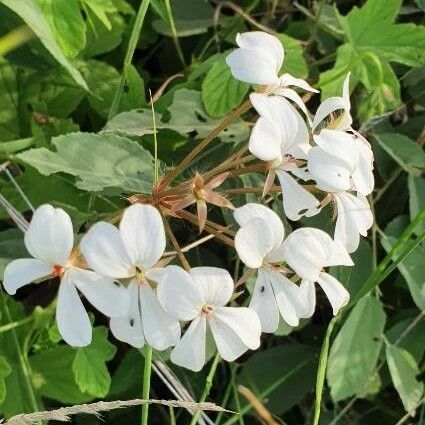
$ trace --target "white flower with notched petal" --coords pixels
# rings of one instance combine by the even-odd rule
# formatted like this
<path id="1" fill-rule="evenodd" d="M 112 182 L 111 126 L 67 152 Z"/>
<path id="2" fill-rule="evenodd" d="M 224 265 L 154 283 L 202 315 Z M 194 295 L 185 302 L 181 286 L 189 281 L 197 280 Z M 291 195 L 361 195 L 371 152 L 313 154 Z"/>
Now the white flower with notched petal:
<path id="1" fill-rule="evenodd" d="M 308 156 L 308 168 L 319 189 L 332 193 L 337 207 L 337 219 L 334 238 L 344 244 L 349 252 L 353 252 L 358 248 L 360 234 L 366 237 L 368 229 L 373 225 L 373 215 L 365 196 L 373 191 L 374 179 L 372 169 L 373 155 L 369 146 L 358 139 L 356 135 L 337 130 L 323 129 L 320 134 L 313 137 L 317 145 L 310 149 Z M 357 191 L 357 196 L 353 195 L 348 191 Z"/>
<path id="2" fill-rule="evenodd" d="M 267 86 L 267 92 L 283 96 L 294 101 L 307 115 L 307 111 L 301 97 L 292 89 L 287 87 L 294 86 L 312 92 L 318 92 L 303 80 L 296 78 L 288 74 L 279 75 L 279 73 L 284 61 L 284 50 L 282 45 L 278 38 L 265 32 L 256 31 L 239 34 L 236 37 L 236 42 L 239 47 L 227 56 L 226 62 L 231 69 L 232 75 L 238 80 L 249 83 Z"/>
<path id="3" fill-rule="evenodd" d="M 300 185 L 292 174 L 304 180 L 311 178 L 305 166 L 310 148 L 309 141 L 309 134 L 306 124 L 300 115 L 290 104 L 279 97 L 269 96 L 253 93 L 250 98 L 253 105 L 260 115 L 252 130 L 249 142 L 249 149 L 251 153 L 261 160 L 270 162 L 270 170 L 266 182 L 265 193 L 273 182 L 276 173 L 282 186 L 283 205 L 286 216 L 291 220 L 296 221 L 303 215 L 310 216 L 317 214 L 320 210 L 320 203 L 314 196 Z"/>
<path id="4" fill-rule="evenodd" d="M 252 269 L 257 269 L 258 273 L 250 305 L 257 313 L 261 321 L 262 331 L 272 333 L 276 331 L 279 323 L 279 313 L 290 326 L 298 326 L 299 318 L 307 317 L 303 300 L 298 286 L 282 274 L 279 268 L 279 263 L 283 261 L 282 245 L 284 238 L 284 228 L 280 219 L 274 211 L 260 204 L 250 203 L 235 210 L 234 216 L 240 227 L 235 236 L 235 248 L 240 258 L 246 266 Z"/>
<path id="5" fill-rule="evenodd" d="M 96 223 L 83 238 L 81 242 L 81 249 L 90 267 L 97 272 L 114 279 L 132 279 L 127 288 L 131 301 L 130 307 L 119 316 L 112 318 L 110 324 L 111 331 L 117 339 L 137 347 L 143 346 L 146 340 L 154 349 L 162 350 L 176 344 L 180 337 L 180 327 L 178 321 L 166 313 L 159 303 L 154 287 L 150 285 L 152 280 L 156 280 L 161 271 L 154 267 L 163 254 L 166 245 L 165 234 L 162 219 L 158 211 L 150 205 L 135 204 L 125 210 L 118 229 L 111 224 L 104 222 Z"/>
<path id="6" fill-rule="evenodd" d="M 99 275 L 91 271 L 80 268 L 81 260 L 73 249 L 74 239 L 72 223 L 68 214 L 60 208 L 55 208 L 50 205 L 42 205 L 35 211 L 24 239 L 26 248 L 33 258 L 15 260 L 8 264 L 5 271 L 3 284 L 7 292 L 12 295 L 16 293 L 17 289 L 36 280 L 56 277 L 60 277 L 56 316 L 59 331 L 65 341 L 72 346 L 85 346 L 90 344 L 92 336 L 92 327 L 87 313 L 79 296 L 78 291 L 82 293 L 93 306 L 107 316 L 112 317 L 118 316 L 128 308 L 129 301 L 125 289 L 114 284 L 113 280 Z"/>
<path id="7" fill-rule="evenodd" d="M 316 302 L 314 283 L 317 282 L 322 288 L 329 300 L 332 306 L 334 315 L 336 315 L 340 309 L 348 303 L 350 297 L 349 293 L 339 281 L 327 273 L 323 271 L 324 267 L 341 265 L 352 266 L 353 263 L 347 251 L 342 244 L 336 241 L 332 240 L 330 236 L 322 230 L 311 228 L 302 228 L 294 231 L 287 237 L 283 244 L 282 250 L 284 259 L 287 263 L 302 280 L 301 286 L 301 290 L 304 294 L 307 303 L 306 310 L 313 314 Z"/>
<path id="8" fill-rule="evenodd" d="M 190 274 L 178 266 L 168 266 L 165 273 L 158 286 L 158 297 L 164 309 L 178 319 L 191 322 L 183 336 L 171 353 L 171 362 L 195 371 L 201 370 L 206 360 L 206 347 L 207 325 L 209 326 L 220 356 L 227 361 L 233 361 L 249 349 L 257 349 L 260 344 L 261 325 L 258 316 L 252 309 L 244 307 L 225 307 L 230 300 L 234 287 L 231 276 L 226 270 L 213 267 L 198 267 L 191 269 Z"/>

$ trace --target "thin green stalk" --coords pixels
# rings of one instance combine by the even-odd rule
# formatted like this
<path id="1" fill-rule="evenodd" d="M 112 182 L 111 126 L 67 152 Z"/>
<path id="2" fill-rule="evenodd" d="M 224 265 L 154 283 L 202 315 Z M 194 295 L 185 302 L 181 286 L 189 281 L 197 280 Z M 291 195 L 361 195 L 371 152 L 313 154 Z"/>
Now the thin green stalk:
<path id="1" fill-rule="evenodd" d="M 204 403 L 209 394 L 218 365 L 220 361 L 220 357 L 218 351 L 214 358 L 211 365 L 210 370 L 206 379 L 205 386 L 203 392 L 199 401 L 199 403 Z M 197 410 L 194 414 L 190 423 L 190 425 L 195 425 L 197 422 L 201 414 L 201 410 Z"/>
<path id="2" fill-rule="evenodd" d="M 184 69 L 186 69 L 187 65 L 180 45 L 176 28 L 171 8 L 170 1 L 171 0 L 165 0 L 165 4 L 167 12 L 167 16 L 169 21 L 171 31 L 174 44 L 180 61 Z"/>
<path id="3" fill-rule="evenodd" d="M 42 410 L 39 406 L 37 401 L 31 379 L 31 373 L 26 354 L 22 350 L 16 333 L 16 329 L 12 327 L 11 331 L 13 342 L 18 359 L 19 363 L 25 383 L 26 388 L 29 398 L 31 409 L 35 412 Z M 2 301 L 4 311 L 6 318 L 9 322 L 9 323 L 13 323 L 12 317 L 6 301 L 4 292 L 0 289 L 0 293 Z"/>
<path id="4" fill-rule="evenodd" d="M 274 391 L 288 379 L 300 370 L 310 362 L 310 359 L 306 359 L 286 374 L 282 376 L 271 385 L 258 396 L 258 399 L 263 399 L 265 398 Z M 232 425 L 239 421 L 239 415 L 235 415 L 226 421 L 223 425 Z M 252 405 L 247 403 L 239 412 L 240 415 L 244 415 L 252 409 Z"/>
<path id="5" fill-rule="evenodd" d="M 245 425 L 244 422 L 244 418 L 243 420 L 244 415 L 241 410 L 242 410 L 240 400 L 239 394 L 237 388 L 235 379 L 236 377 L 235 371 L 233 365 L 231 370 L 232 372 L 231 386 L 232 385 L 234 400 L 235 398 L 235 403 L 238 414 L 239 413 L 238 417 L 238 421 L 240 425 Z"/>
<path id="6" fill-rule="evenodd" d="M 14 29 L 2 37 L 0 37 L 0 56 L 3 56 L 19 47 L 27 42 L 32 39 L 35 35 L 31 29 L 27 25 L 22 25 L 15 29 Z"/>
<path id="7" fill-rule="evenodd" d="M 228 402 L 232 391 L 233 377 L 230 382 L 228 384 L 226 388 L 225 393 L 222 400 L 220 404 L 221 407 L 226 408 Z M 219 425 L 223 416 L 224 412 L 222 411 L 220 411 L 217 415 L 215 422 L 215 425 Z"/>
<path id="8" fill-rule="evenodd" d="M 156 185 L 159 179 L 159 171 L 158 152 L 157 131 L 155 115 L 154 104 L 152 97 L 151 91 L 149 89 L 151 107 L 152 115 L 153 126 L 154 148 L 154 186 Z"/>
<path id="9" fill-rule="evenodd" d="M 143 379 L 142 400 L 148 400 L 150 395 L 150 386 L 152 366 L 152 359 L 153 351 L 150 345 L 146 344 L 145 348 L 145 352 L 144 371 Z M 147 403 L 142 405 L 142 410 L 141 425 L 147 425 L 148 423 L 149 404 Z"/>
<path id="10" fill-rule="evenodd" d="M 117 114 L 127 77 L 128 70 L 132 62 L 133 57 L 147 10 L 151 0 L 142 0 L 138 11 L 136 17 L 135 21 L 130 37 L 124 61 L 122 73 L 118 86 L 115 92 L 114 98 L 109 112 L 108 119 L 109 120 Z"/>
<path id="11" fill-rule="evenodd" d="M 175 409 L 171 406 L 169 406 L 170 425 L 176 425 L 176 420 L 174 410 Z"/>
<path id="12" fill-rule="evenodd" d="M 333 331 L 335 325 L 339 319 L 339 316 L 335 316 L 330 322 L 328 326 L 324 340 L 322 346 L 319 360 L 319 364 L 316 381 L 316 388 L 315 407 L 314 414 L 313 425 L 317 425 L 319 422 L 321 407 L 322 398 L 327 365 L 329 352 L 330 340 L 331 335 Z"/>
<path id="13" fill-rule="evenodd" d="M 32 321 L 34 317 L 30 316 L 26 318 L 21 320 L 10 323 L 6 325 L 0 326 L 0 333 L 2 333 L 16 328 L 17 327 L 22 326 Z"/>

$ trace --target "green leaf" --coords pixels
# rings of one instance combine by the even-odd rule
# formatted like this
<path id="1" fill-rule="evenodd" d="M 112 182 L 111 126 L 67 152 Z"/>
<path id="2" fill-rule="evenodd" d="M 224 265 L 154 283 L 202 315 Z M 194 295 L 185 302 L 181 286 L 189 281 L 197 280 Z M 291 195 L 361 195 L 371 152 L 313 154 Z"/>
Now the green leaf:
<path id="1" fill-rule="evenodd" d="M 414 302 L 421 310 L 425 310 L 425 282 L 424 278 L 425 274 L 425 264 L 424 260 L 425 256 L 425 250 L 422 245 L 418 245 L 408 257 L 398 264 L 398 269 L 406 281 Z M 384 233 L 381 238 L 381 244 L 388 253 L 396 243 L 402 232 L 408 224 L 407 217 L 401 216 L 390 222 L 386 228 Z"/>
<path id="2" fill-rule="evenodd" d="M 3 276 L 6 265 L 11 261 L 18 258 L 23 258 L 28 256 L 24 243 L 23 236 L 23 232 L 19 230 L 15 229 L 10 229 L 0 232 L 0 275 Z"/>
<path id="3" fill-rule="evenodd" d="M 53 138 L 52 142 L 58 151 L 54 152 L 44 148 L 32 149 L 17 155 L 17 158 L 34 167 L 42 174 L 47 176 L 53 173 L 64 172 L 78 177 L 76 186 L 81 189 L 91 191 L 100 191 L 106 188 L 118 188 L 124 191 L 147 193 L 151 190 L 153 179 L 153 164 L 151 155 L 136 142 L 117 135 L 109 134 L 73 133 Z"/>
<path id="4" fill-rule="evenodd" d="M 287 35 L 283 34 L 276 34 L 277 37 L 281 42 L 284 48 L 285 54 L 284 62 L 281 71 L 285 73 L 289 73 L 298 78 L 308 78 L 308 68 L 307 63 L 303 55 L 302 47 L 299 41 Z"/>
<path id="5" fill-rule="evenodd" d="M 415 175 L 420 175 L 425 167 L 425 153 L 420 145 L 403 135 L 394 133 L 382 133 L 384 134 L 375 135 L 375 137 L 381 147 L 406 171 Z"/>
<path id="6" fill-rule="evenodd" d="M 405 410 L 413 415 L 424 393 L 424 383 L 418 381 L 416 377 L 419 373 L 418 365 L 410 353 L 404 349 L 387 343 L 386 352 L 386 357 L 392 380 L 395 387 L 402 401 Z"/>
<path id="7" fill-rule="evenodd" d="M 48 51 L 49 51 L 56 60 L 59 63 L 67 70 L 79 86 L 80 85 L 83 89 L 88 90 L 86 83 L 80 73 L 65 56 L 56 42 L 52 32 L 48 23 L 42 12 L 36 3 L 32 0 L 22 0 L 18 1 L 12 0 L 0 0 L 0 2 L 9 8 L 18 15 L 34 32 Z"/>
<path id="8" fill-rule="evenodd" d="M 409 199 L 409 207 L 411 221 L 425 206 L 425 179 L 422 177 L 417 177 L 409 173 L 408 179 Z M 416 233 L 420 233 L 421 231 L 425 229 L 425 223 L 418 226 Z"/>
<path id="9" fill-rule="evenodd" d="M 49 24 L 57 43 L 67 57 L 71 58 L 75 58 L 80 51 L 84 48 L 86 41 L 86 27 L 77 0 L 36 0 Z"/>
<path id="10" fill-rule="evenodd" d="M 82 393 L 75 382 L 74 374 L 72 370 L 73 363 L 76 356 L 76 350 L 66 345 L 61 345 L 49 350 L 34 355 L 29 358 L 33 376 L 34 385 L 43 396 L 60 402 L 66 404 L 79 404 L 91 401 L 94 397 L 91 395 Z"/>
<path id="11" fill-rule="evenodd" d="M 315 358 L 317 354 L 317 350 L 313 347 L 293 343 L 279 346 L 255 353 L 241 367 L 241 371 L 238 377 L 238 383 L 247 386 L 258 396 L 269 388 L 273 386 L 280 377 L 284 376 L 298 365 L 302 359 L 308 361 L 304 366 L 274 389 L 267 397 L 267 408 L 276 414 L 282 414 L 296 404 L 309 392 L 314 388 L 314 374 Z"/>
<path id="12" fill-rule="evenodd" d="M 360 395 L 364 393 L 370 376 L 377 362 L 382 343 L 382 334 L 385 323 L 385 315 L 380 302 L 370 295 L 361 299 L 353 309 L 343 325 L 331 347 L 328 364 L 327 379 L 330 386 L 332 399 L 336 402 L 356 394 Z"/>
<path id="13" fill-rule="evenodd" d="M 16 139 L 20 137 L 19 112 L 19 96 L 16 77 L 15 70 L 6 60 L 0 57 L 0 105 L 4 105 L 0 110 L 0 140 L 3 141 Z"/>
<path id="14" fill-rule="evenodd" d="M 72 369 L 74 373 L 76 382 L 81 391 L 97 397 L 104 397 L 108 394 L 111 382 L 111 378 L 107 367 L 105 363 L 113 358 L 116 352 L 115 346 L 107 340 L 108 330 L 104 327 L 98 327 L 94 329 L 92 343 L 86 347 L 78 348 L 77 353 L 73 362 Z"/>
<path id="15" fill-rule="evenodd" d="M 224 56 L 220 60 L 216 61 L 207 74 L 202 84 L 202 99 L 207 113 L 213 117 L 219 117 L 225 115 L 240 104 L 248 92 L 250 85 L 239 81 L 233 78 L 230 69 L 226 63 Z"/>
<path id="16" fill-rule="evenodd" d="M 7 392 L 5 378 L 6 378 L 11 374 L 12 370 L 11 366 L 7 360 L 4 356 L 0 355 L 0 404 L 5 400 Z"/>
<path id="17" fill-rule="evenodd" d="M 108 14 L 116 12 L 117 10 L 112 0 L 80 0 L 82 4 L 88 7 L 96 16 L 103 24 L 111 32 L 112 26 Z"/>

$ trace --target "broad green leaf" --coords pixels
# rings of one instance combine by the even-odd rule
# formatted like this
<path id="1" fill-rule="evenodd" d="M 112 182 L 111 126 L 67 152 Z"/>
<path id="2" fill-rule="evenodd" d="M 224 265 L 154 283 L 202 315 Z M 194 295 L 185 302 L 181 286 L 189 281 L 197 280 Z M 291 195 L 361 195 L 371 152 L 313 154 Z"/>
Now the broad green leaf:
<path id="1" fill-rule="evenodd" d="M 408 179 L 409 199 L 409 207 L 411 221 L 425 206 L 425 179 L 422 177 L 417 177 L 409 173 Z M 425 229 L 425 223 L 421 224 L 416 232 L 419 233 L 420 231 Z"/>
<path id="2" fill-rule="evenodd" d="M 97 397 L 104 397 L 108 394 L 111 382 L 111 378 L 107 367 L 105 363 L 113 358 L 116 352 L 115 346 L 107 340 L 108 330 L 104 327 L 96 327 L 93 332 L 93 338 L 91 344 L 86 347 L 78 348 L 72 367 L 76 382 L 81 391 Z"/>
<path id="3" fill-rule="evenodd" d="M 248 92 L 250 85 L 239 81 L 233 78 L 230 69 L 226 63 L 224 55 L 220 60 L 216 61 L 207 74 L 202 84 L 202 99 L 207 113 L 213 117 L 219 117 L 225 115 L 240 104 Z"/>
<path id="4" fill-rule="evenodd" d="M 405 410 L 413 415 L 424 393 L 424 383 L 417 380 L 417 376 L 419 373 L 419 369 L 415 360 L 409 352 L 404 349 L 387 343 L 386 350 L 386 357 L 392 380 L 395 387 L 402 401 Z"/>
<path id="5" fill-rule="evenodd" d="M 115 132 L 133 136 L 142 136 L 148 134 L 154 134 L 152 109 L 136 109 L 118 114 L 109 121 L 107 123 L 103 129 L 103 132 Z M 161 116 L 157 113 L 155 113 L 156 130 L 167 128 L 167 125 L 162 123 Z"/>
<path id="6" fill-rule="evenodd" d="M 55 40 L 54 36 L 47 21 L 39 7 L 34 0 L 21 0 L 17 1 L 13 0 L 0 0 L 0 2 L 9 8 L 19 16 L 34 32 L 46 48 L 52 55 L 70 74 L 73 78 L 83 89 L 88 90 L 87 85 L 80 73 L 67 58 L 62 51 Z"/>
<path id="7" fill-rule="evenodd" d="M 307 78 L 308 74 L 308 70 L 307 63 L 303 55 L 303 51 L 301 45 L 298 40 L 284 34 L 276 34 L 277 37 L 281 42 L 284 48 L 285 54 L 284 62 L 282 67 L 281 72 L 288 73 L 298 78 Z"/>
<path id="8" fill-rule="evenodd" d="M 399 263 L 398 268 L 400 272 L 406 281 L 414 302 L 420 310 L 425 310 L 425 282 L 424 278 L 425 274 L 425 264 L 424 260 L 425 256 L 425 250 L 421 244 L 412 251 L 409 256 Z M 388 253 L 396 242 L 404 229 L 408 224 L 407 217 L 401 216 L 389 223 L 385 230 L 384 234 L 381 238 L 381 244 Z"/>
<path id="9" fill-rule="evenodd" d="M 76 354 L 76 350 L 66 345 L 61 345 L 52 349 L 38 353 L 30 357 L 30 364 L 34 375 L 33 379 L 35 387 L 45 397 L 67 404 L 78 404 L 87 402 L 95 398 L 91 395 L 82 393 L 76 384 L 72 367 Z"/>
<path id="10" fill-rule="evenodd" d="M 425 152 L 421 146 L 405 136 L 395 133 L 385 133 L 374 136 L 382 148 L 406 171 L 415 175 L 419 175 L 425 167 Z"/>
<path id="11" fill-rule="evenodd" d="M 12 370 L 11 366 L 7 360 L 4 356 L 0 355 L 0 404 L 5 400 L 7 392 L 5 378 L 11 374 Z"/>
<path id="12" fill-rule="evenodd" d="M 86 39 L 86 28 L 84 20 L 81 14 L 77 0 L 36 0 L 49 24 L 56 42 L 62 50 L 66 57 L 73 58 L 82 50 L 85 45 Z"/>
<path id="13" fill-rule="evenodd" d="M 78 177 L 76 186 L 81 189 L 91 191 L 100 191 L 106 188 L 118 188 L 124 191 L 147 193 L 151 190 L 153 179 L 153 164 L 151 155 L 136 142 L 117 135 L 107 134 L 73 133 L 57 137 L 51 140 L 57 151 L 51 151 L 45 148 L 32 149 L 17 155 L 17 158 L 34 167 L 42 174 L 47 176 L 54 173 L 63 172 Z"/>
<path id="14" fill-rule="evenodd" d="M 336 402 L 353 395 L 363 395 L 368 383 L 369 378 L 377 362 L 382 343 L 382 334 L 386 319 L 381 303 L 370 295 L 361 299 L 353 309 L 333 342 L 330 352 L 327 373 L 327 379 L 330 386 L 332 399 Z"/>
<path id="15" fill-rule="evenodd" d="M 102 117 L 107 118 L 115 92 L 120 80 L 120 75 L 115 68 L 103 62 L 93 60 L 89 60 L 84 66 L 83 73 L 86 77 L 91 93 L 89 96 L 89 102 L 92 108 Z M 119 111 L 124 111 L 142 107 L 146 105 L 144 93 L 144 83 L 142 79 L 135 68 L 132 65 L 129 69 L 125 90 L 121 99 Z"/>
<path id="16" fill-rule="evenodd" d="M 15 70 L 6 60 L 0 57 L 0 106 L 1 104 L 0 113 L 0 140 L 3 141 L 17 139 L 20 137 L 19 111 L 19 96 L 16 77 Z"/>
<path id="17" fill-rule="evenodd" d="M 83 6 L 87 6 L 88 9 L 92 11 L 108 30 L 111 31 L 112 27 L 108 14 L 114 13 L 117 9 L 112 0 L 81 0 Z"/>
<path id="18" fill-rule="evenodd" d="M 293 343 L 282 345 L 257 352 L 242 365 L 240 374 L 238 377 L 238 383 L 246 386 L 252 390 L 258 396 L 276 383 L 280 377 L 284 376 L 298 365 L 302 361 L 308 361 L 305 365 L 293 375 L 289 377 L 272 391 L 267 397 L 267 408 L 276 414 L 282 414 L 294 405 L 298 403 L 305 395 L 313 389 L 314 385 L 314 380 L 315 358 L 317 354 L 317 350 L 313 347 Z"/>

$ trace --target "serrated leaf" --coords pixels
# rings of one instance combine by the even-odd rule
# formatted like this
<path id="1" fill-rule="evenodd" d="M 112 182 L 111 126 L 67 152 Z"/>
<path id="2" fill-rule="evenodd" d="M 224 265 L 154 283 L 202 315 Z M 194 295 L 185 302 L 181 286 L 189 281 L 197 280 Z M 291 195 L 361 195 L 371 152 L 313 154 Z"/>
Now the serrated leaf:
<path id="1" fill-rule="evenodd" d="M 88 91 L 87 85 L 79 71 L 77 70 L 62 52 L 55 39 L 48 23 L 38 5 L 32 0 L 22 0 L 18 1 L 12 0 L 0 0 L 0 2 L 9 8 L 18 15 L 32 30 L 37 36 L 46 48 L 56 60 L 60 64 L 67 70 L 79 86 Z"/>
<path id="2" fill-rule="evenodd" d="M 250 85 L 239 81 L 233 78 L 229 66 L 226 64 L 224 56 L 221 59 L 215 62 L 208 72 L 202 84 L 202 99 L 207 113 L 213 117 L 221 117 L 229 112 L 240 104 L 248 92 Z"/>
<path id="3" fill-rule="evenodd" d="M 385 133 L 374 136 L 382 148 L 406 171 L 415 175 L 420 175 L 425 167 L 425 152 L 421 146 L 405 136 L 395 133 Z"/>
<path id="4" fill-rule="evenodd" d="M 97 397 L 104 397 L 108 394 L 111 382 L 111 378 L 107 367 L 106 362 L 112 359 L 116 352 L 116 347 L 107 340 L 108 330 L 104 327 L 96 327 L 93 332 L 93 338 L 91 344 L 86 347 L 78 348 L 77 353 L 73 362 L 72 367 L 76 382 L 81 391 Z"/>
<path id="5" fill-rule="evenodd" d="M 153 164 L 151 154 L 136 142 L 121 136 L 110 134 L 71 133 L 66 135 L 53 138 L 51 143 L 57 148 L 56 152 L 51 151 L 46 148 L 32 149 L 17 155 L 17 158 L 34 167 L 43 175 L 49 175 L 54 173 L 63 172 L 78 177 L 76 186 L 81 189 L 91 191 L 100 191 L 106 188 L 118 188 L 124 191 L 147 193 L 151 190 L 153 179 Z"/>
<path id="6" fill-rule="evenodd" d="M 366 388 L 370 376 L 377 362 L 382 343 L 382 335 L 386 318 L 381 303 L 370 295 L 361 299 L 353 309 L 335 339 L 330 350 L 327 373 L 327 379 L 330 386 L 332 399 L 336 402 L 356 394 L 361 396 Z"/>
<path id="7" fill-rule="evenodd" d="M 413 415 L 424 393 L 424 383 L 417 380 L 417 376 L 419 373 L 419 369 L 415 360 L 409 352 L 404 349 L 387 343 L 386 352 L 386 357 L 392 380 L 395 387 L 402 401 L 404 407 L 406 411 Z"/>
<path id="8" fill-rule="evenodd" d="M 55 39 L 59 46 L 67 57 L 72 58 L 76 57 L 79 52 L 84 48 L 86 41 L 86 26 L 79 7 L 77 0 L 36 0 L 49 24 Z"/>

